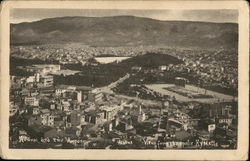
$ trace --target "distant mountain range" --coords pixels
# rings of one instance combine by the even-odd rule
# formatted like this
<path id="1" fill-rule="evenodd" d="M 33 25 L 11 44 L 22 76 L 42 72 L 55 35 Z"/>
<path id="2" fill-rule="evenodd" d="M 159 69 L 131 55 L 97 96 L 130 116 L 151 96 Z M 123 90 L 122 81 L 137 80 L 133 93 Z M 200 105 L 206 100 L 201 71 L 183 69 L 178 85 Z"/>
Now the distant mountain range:
<path id="1" fill-rule="evenodd" d="M 185 47 L 216 48 L 220 47 L 231 48 L 236 48 L 238 43 L 238 24 L 232 23 L 220 23 L 200 22 L 178 21 L 162 21 L 153 19 L 130 16 L 117 16 L 113 17 L 67 17 L 43 19 L 39 21 L 26 23 L 12 24 L 10 26 L 10 35 L 11 45 L 25 44 L 28 45 L 35 44 L 62 43 L 75 43 L 73 42 L 81 43 L 92 46 L 134 46 L 145 45 L 162 46 Z"/>

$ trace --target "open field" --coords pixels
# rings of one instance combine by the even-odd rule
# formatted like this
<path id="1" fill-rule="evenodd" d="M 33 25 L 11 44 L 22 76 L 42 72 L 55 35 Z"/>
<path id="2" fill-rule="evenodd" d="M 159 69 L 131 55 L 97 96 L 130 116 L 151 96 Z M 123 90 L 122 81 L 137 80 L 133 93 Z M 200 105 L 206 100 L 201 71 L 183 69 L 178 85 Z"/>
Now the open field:
<path id="1" fill-rule="evenodd" d="M 189 88 L 184 88 L 180 86 L 173 86 L 169 87 L 163 88 L 169 91 L 173 92 L 186 97 L 193 98 L 213 98 L 213 96 L 211 95 L 206 94 L 206 91 L 199 90 L 201 89 L 199 88 L 198 87 L 196 91 L 195 89 L 193 90 Z"/>
<path id="2" fill-rule="evenodd" d="M 63 76 L 73 75 L 80 72 L 81 71 L 77 71 L 66 69 L 64 70 L 62 70 L 52 73 L 54 75 L 65 75 Z"/>
<path id="3" fill-rule="evenodd" d="M 132 58 L 130 57 L 96 57 L 95 60 L 100 63 L 103 64 L 111 63 L 114 62 L 120 62 L 127 59 Z"/>
<path id="4" fill-rule="evenodd" d="M 223 94 L 209 90 L 207 90 L 190 85 L 186 85 L 184 89 L 184 87 L 178 87 L 178 89 L 176 88 L 174 84 L 150 84 L 145 86 L 150 89 L 160 93 L 164 95 L 174 96 L 178 101 L 187 102 L 192 101 L 196 101 L 202 103 L 214 103 L 219 101 L 222 102 L 228 102 L 233 101 L 234 97 L 232 96 Z M 203 96 L 205 97 L 197 98 L 189 98 L 188 96 L 184 96 L 183 92 L 184 93 L 193 95 L 198 95 Z M 182 93 L 177 92 L 179 91 L 182 91 Z M 205 91 L 206 91 L 206 95 L 205 92 Z"/>

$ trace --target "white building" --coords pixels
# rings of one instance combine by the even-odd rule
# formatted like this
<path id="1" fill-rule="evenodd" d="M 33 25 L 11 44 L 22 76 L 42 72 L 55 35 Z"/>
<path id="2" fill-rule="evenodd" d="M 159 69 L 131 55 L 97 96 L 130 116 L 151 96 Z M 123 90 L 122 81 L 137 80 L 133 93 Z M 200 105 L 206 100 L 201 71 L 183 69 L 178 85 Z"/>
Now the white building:
<path id="1" fill-rule="evenodd" d="M 158 67 L 160 69 L 158 70 L 164 71 L 168 68 L 167 67 L 166 65 L 162 65 Z"/>
<path id="2" fill-rule="evenodd" d="M 26 83 L 31 83 L 35 82 L 35 76 L 30 76 L 26 78 Z"/>
<path id="3" fill-rule="evenodd" d="M 39 100 L 35 97 L 25 97 L 24 101 L 25 105 L 35 106 L 39 106 Z"/>
<path id="4" fill-rule="evenodd" d="M 48 87 L 53 86 L 53 82 L 54 84 L 53 80 L 53 76 L 47 75 L 42 77 L 41 78 L 41 82 L 44 87 Z"/>

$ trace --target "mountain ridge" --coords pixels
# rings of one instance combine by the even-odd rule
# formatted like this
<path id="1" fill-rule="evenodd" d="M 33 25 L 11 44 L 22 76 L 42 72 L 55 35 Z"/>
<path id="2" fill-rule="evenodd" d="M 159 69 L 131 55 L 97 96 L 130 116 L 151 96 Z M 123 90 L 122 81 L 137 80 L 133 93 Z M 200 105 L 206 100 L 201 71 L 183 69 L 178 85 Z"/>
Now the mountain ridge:
<path id="1" fill-rule="evenodd" d="M 34 42 L 38 44 L 56 43 L 79 42 L 87 45 L 98 46 L 126 46 L 153 45 L 183 46 L 207 48 L 216 47 L 225 47 L 236 48 L 238 40 L 238 24 L 234 23 L 225 23 L 182 21 L 167 21 L 157 20 L 149 18 L 130 16 L 95 17 L 85 17 L 78 16 L 74 17 L 61 17 L 44 19 L 32 22 L 25 22 L 17 24 L 10 24 L 10 31 L 11 45 L 14 45 L 22 43 L 27 44 Z"/>
<path id="2" fill-rule="evenodd" d="M 125 17 L 130 18 L 128 17 L 133 18 L 140 18 L 153 20 L 165 22 L 188 22 L 203 23 L 220 24 L 236 24 L 238 23 L 230 22 L 219 22 L 203 21 L 195 21 L 179 20 L 160 20 L 147 17 L 134 16 L 130 15 L 120 15 L 118 16 L 106 16 L 100 17 L 84 16 L 70 16 L 56 17 L 46 18 L 38 20 L 36 20 L 28 22 L 12 23 L 9 24 L 13 25 L 17 25 L 21 24 L 38 22 L 46 20 L 55 19 L 73 18 L 114 18 Z"/>

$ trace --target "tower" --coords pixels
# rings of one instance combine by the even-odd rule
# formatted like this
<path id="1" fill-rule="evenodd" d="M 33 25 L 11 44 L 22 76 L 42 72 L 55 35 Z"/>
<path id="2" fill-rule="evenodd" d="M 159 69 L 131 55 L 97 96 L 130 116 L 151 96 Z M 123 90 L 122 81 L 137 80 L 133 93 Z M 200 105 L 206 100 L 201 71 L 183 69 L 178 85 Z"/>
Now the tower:
<path id="1" fill-rule="evenodd" d="M 35 76 L 35 82 L 39 82 L 40 78 L 40 74 L 38 73 L 36 73 Z"/>
<path id="2" fill-rule="evenodd" d="M 77 91 L 77 100 L 80 104 L 82 101 L 82 92 L 81 91 Z"/>
<path id="3" fill-rule="evenodd" d="M 142 110 L 141 104 L 139 107 L 138 116 L 138 122 L 141 122 L 145 120 L 146 119 L 146 115 L 145 114 Z"/>
<path id="4" fill-rule="evenodd" d="M 143 114 L 142 113 L 142 109 L 140 104 L 139 109 L 139 115 Z"/>

